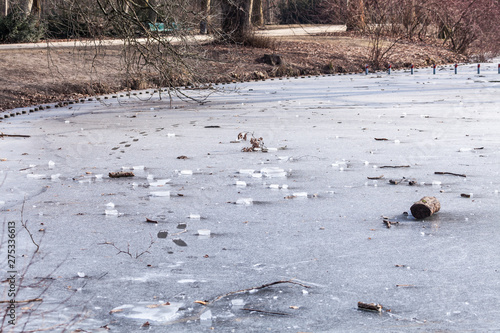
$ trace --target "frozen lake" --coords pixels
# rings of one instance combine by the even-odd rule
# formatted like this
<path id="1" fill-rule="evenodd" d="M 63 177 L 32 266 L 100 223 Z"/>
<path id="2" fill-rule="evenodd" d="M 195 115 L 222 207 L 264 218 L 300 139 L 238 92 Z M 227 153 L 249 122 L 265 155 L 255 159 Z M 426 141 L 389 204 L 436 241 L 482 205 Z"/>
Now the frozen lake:
<path id="1" fill-rule="evenodd" d="M 92 331 L 132 332 L 144 330 L 182 332 L 298 332 L 491 331 L 500 330 L 500 231 L 499 227 L 500 153 L 500 78 L 495 64 L 482 64 L 479 76 L 475 66 L 461 66 L 456 76 L 452 67 L 443 67 L 434 76 L 431 69 L 417 69 L 414 76 L 407 72 L 295 78 L 216 86 L 204 105 L 174 101 L 172 110 L 167 99 L 141 92 L 131 97 L 110 98 L 50 109 L 2 120 L 0 131 L 6 134 L 25 134 L 30 138 L 4 137 L 0 140 L 0 207 L 3 222 L 16 221 L 16 270 L 25 277 L 16 301 L 40 297 L 44 302 L 19 303 L 16 310 L 18 326 L 3 325 L 6 331 L 18 331 L 27 320 L 27 328 L 67 327 Z M 423 221 L 404 214 L 423 196 L 435 196 L 441 203 L 441 211 Z M 267 151 L 241 152 L 250 143 L 237 140 L 239 132 L 263 139 Z M 36 248 L 21 224 L 21 214 L 41 250 L 24 272 Z M 357 310 L 358 302 L 382 304 L 381 313 Z M 130 178 L 109 178 L 108 172 L 129 171 L 136 175 Z M 233 292 L 291 279 L 298 284 L 284 283 L 240 293 Z M 210 91 L 186 90 L 187 94 L 200 97 Z M 383 218 L 400 223 L 386 227 Z"/>

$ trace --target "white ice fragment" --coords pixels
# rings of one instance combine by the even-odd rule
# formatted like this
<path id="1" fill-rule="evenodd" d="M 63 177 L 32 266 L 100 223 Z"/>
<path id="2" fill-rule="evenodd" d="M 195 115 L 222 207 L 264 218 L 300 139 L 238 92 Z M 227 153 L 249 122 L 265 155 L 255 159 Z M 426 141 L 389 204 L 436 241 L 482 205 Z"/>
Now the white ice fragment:
<path id="1" fill-rule="evenodd" d="M 36 164 L 31 164 L 30 163 L 29 168 L 33 168 L 37 166 Z"/>
<path id="2" fill-rule="evenodd" d="M 247 185 L 245 181 L 236 181 L 236 186 L 241 187 L 246 187 Z"/>
<path id="3" fill-rule="evenodd" d="M 106 204 L 106 207 L 111 209 L 115 207 L 115 204 L 112 202 L 110 202 Z"/>
<path id="4" fill-rule="evenodd" d="M 193 171 L 191 170 L 181 170 L 180 173 L 182 175 L 193 175 Z"/>
<path id="5" fill-rule="evenodd" d="M 198 231 L 198 235 L 201 236 L 210 236 L 211 232 L 209 229 L 199 229 Z"/>
<path id="6" fill-rule="evenodd" d="M 379 166 L 376 165 L 371 166 L 375 169 Z"/>
<path id="7" fill-rule="evenodd" d="M 103 178 L 103 174 L 96 174 L 95 176 L 96 180 L 102 180 Z"/>
<path id="8" fill-rule="evenodd" d="M 252 176 L 254 178 L 262 178 L 263 174 L 262 176 L 262 173 L 253 173 Z"/>
<path id="9" fill-rule="evenodd" d="M 211 310 L 208 310 L 206 311 L 200 315 L 200 320 L 203 321 L 212 320 L 212 314 Z"/>
<path id="10" fill-rule="evenodd" d="M 277 177 L 284 177 L 286 176 L 286 172 L 285 170 L 278 167 L 268 167 L 266 168 L 262 168 L 261 170 L 261 174 L 265 175 L 264 176 L 272 178 Z"/>
<path id="11" fill-rule="evenodd" d="M 287 188 L 288 190 L 288 185 L 287 184 L 283 184 L 281 188 L 286 190 Z"/>
<path id="12" fill-rule="evenodd" d="M 195 214 L 191 213 L 189 216 L 190 219 L 197 219 L 197 220 L 201 219 L 201 218 L 200 214 Z"/>
<path id="13" fill-rule="evenodd" d="M 132 170 L 132 167 L 123 166 L 120 168 L 124 171 Z"/>
<path id="14" fill-rule="evenodd" d="M 340 166 L 339 171 L 343 172 L 345 170 L 343 169 L 345 168 L 341 167 Z"/>
<path id="15" fill-rule="evenodd" d="M 473 193 L 469 193 L 470 198 L 474 197 L 473 196 Z"/>
<path id="16" fill-rule="evenodd" d="M 0 205 L 5 205 L 5 201 L 0 201 Z"/>
<path id="17" fill-rule="evenodd" d="M 306 290 L 304 289 L 303 288 L 302 292 L 305 296 L 306 295 L 310 293 Z"/>
<path id="18" fill-rule="evenodd" d="M 157 187 L 166 185 L 167 183 L 171 181 L 171 179 L 158 179 L 158 180 L 154 182 L 150 182 L 149 185 L 152 187 Z"/>
<path id="19" fill-rule="evenodd" d="M 154 111 L 156 109 L 153 107 L 149 109 L 152 111 Z"/>
<path id="20" fill-rule="evenodd" d="M 495 195 L 498 195 L 499 191 L 500 190 L 496 190 L 494 191 Z"/>
<path id="21" fill-rule="evenodd" d="M 241 198 L 236 201 L 236 204 L 240 205 L 244 205 L 248 206 L 253 204 L 253 199 L 251 198 Z"/>
<path id="22" fill-rule="evenodd" d="M 38 214 L 39 216 L 43 216 L 45 214 L 43 212 L 39 212 Z"/>
<path id="23" fill-rule="evenodd" d="M 55 174 L 51 175 L 51 180 L 53 181 L 58 180 L 61 174 Z"/>
<path id="24" fill-rule="evenodd" d="M 275 148 L 269 148 L 266 150 L 271 151 L 276 151 L 279 149 Z"/>
<path id="25" fill-rule="evenodd" d="M 170 197 L 170 191 L 152 191 L 154 192 L 150 192 L 150 195 L 154 197 Z"/>
<path id="26" fill-rule="evenodd" d="M 70 122 L 71 121 L 67 120 L 66 119 L 65 124 L 69 124 Z"/>
<path id="27" fill-rule="evenodd" d="M 395 145 L 396 144 L 400 144 L 400 140 L 396 140 L 398 139 L 394 140 Z"/>
<path id="28" fill-rule="evenodd" d="M 167 137 L 175 137 L 176 136 L 175 133 L 169 133 L 168 132 Z"/>
<path id="29" fill-rule="evenodd" d="M 279 184 L 270 184 L 269 187 L 271 189 L 279 189 Z"/>
<path id="30" fill-rule="evenodd" d="M 278 156 L 278 160 L 288 160 L 289 158 L 289 156 Z"/>
<path id="31" fill-rule="evenodd" d="M 154 176 L 150 174 L 148 174 L 147 179 L 149 181 L 153 180 L 154 178 Z"/>
<path id="32" fill-rule="evenodd" d="M 306 192 L 296 192 L 292 194 L 294 195 L 293 196 L 301 198 L 307 198 L 308 193 Z"/>
<path id="33" fill-rule="evenodd" d="M 461 148 L 460 147 L 459 152 L 465 152 L 472 151 L 472 148 Z"/>
<path id="34" fill-rule="evenodd" d="M 55 164 L 55 162 L 51 160 L 48 162 L 48 166 L 50 170 L 51 169 L 54 168 Z"/>
<path id="35" fill-rule="evenodd" d="M 434 186 L 439 186 L 443 183 L 440 181 L 433 181 L 432 184 Z"/>
<path id="36" fill-rule="evenodd" d="M 235 299 L 231 300 L 231 305 L 234 307 L 243 307 L 245 305 L 245 301 L 242 299 Z"/>
<path id="37" fill-rule="evenodd" d="M 368 161 L 364 161 L 364 165 L 366 166 L 370 164 L 369 163 Z"/>
<path id="38" fill-rule="evenodd" d="M 250 175 L 254 173 L 256 171 L 252 169 L 240 169 L 239 172 L 239 174 L 246 174 Z"/>
<path id="39" fill-rule="evenodd" d="M 133 170 L 144 170 L 145 168 L 145 166 L 143 165 L 139 165 L 141 166 L 133 166 Z"/>
<path id="40" fill-rule="evenodd" d="M 78 272 L 77 275 L 81 278 L 83 278 L 87 275 L 83 272 Z"/>
<path id="41" fill-rule="evenodd" d="M 32 179 L 43 179 L 47 177 L 45 174 L 27 174 L 27 178 Z"/>
<path id="42" fill-rule="evenodd" d="M 338 163 L 334 163 L 333 162 L 332 167 L 337 168 L 335 167 L 339 167 L 339 164 Z"/>
<path id="43" fill-rule="evenodd" d="M 105 215 L 108 216 L 118 216 L 118 211 L 116 210 L 111 209 L 109 210 L 105 210 Z"/>

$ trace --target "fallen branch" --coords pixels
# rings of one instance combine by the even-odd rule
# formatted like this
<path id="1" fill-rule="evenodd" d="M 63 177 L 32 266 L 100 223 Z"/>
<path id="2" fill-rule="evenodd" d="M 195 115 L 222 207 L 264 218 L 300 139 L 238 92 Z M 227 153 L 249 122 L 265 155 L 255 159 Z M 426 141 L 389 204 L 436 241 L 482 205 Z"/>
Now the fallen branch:
<path id="1" fill-rule="evenodd" d="M 466 177 L 466 175 L 464 174 L 460 174 L 449 172 L 436 172 L 433 174 L 446 175 L 452 175 L 462 177 Z"/>
<path id="2" fill-rule="evenodd" d="M 24 135 L 8 134 L 0 133 L 0 137 L 17 137 L 28 138 L 32 136 L 29 135 Z"/>
<path id="3" fill-rule="evenodd" d="M 37 302 L 41 302 L 44 300 L 41 298 L 33 298 L 35 299 L 19 300 L 13 300 L 15 301 L 7 300 L 2 300 L 1 299 L 0 304 L 11 303 L 24 303 Z"/>
<path id="4" fill-rule="evenodd" d="M 309 286 L 305 285 L 301 283 L 295 282 L 292 280 L 279 280 L 281 281 L 277 281 L 270 283 L 266 284 L 256 287 L 244 289 L 236 291 L 233 291 L 219 296 L 209 303 L 212 304 L 216 302 L 225 297 L 232 295 L 250 291 L 253 290 L 257 290 L 266 288 L 274 285 L 287 283 L 294 284 L 301 286 L 305 288 L 312 288 Z"/>
<path id="5" fill-rule="evenodd" d="M 282 316 L 291 315 L 288 313 L 275 312 L 262 310 L 255 309 L 245 308 L 240 309 L 243 310 L 256 312 L 268 314 L 277 315 L 284 315 Z"/>
<path id="6" fill-rule="evenodd" d="M 385 176 L 383 175 L 381 175 L 377 177 L 367 177 L 367 179 L 372 180 L 376 180 L 381 179 Z"/>
<path id="7" fill-rule="evenodd" d="M 388 141 L 388 139 L 386 138 L 373 138 L 377 141 Z"/>

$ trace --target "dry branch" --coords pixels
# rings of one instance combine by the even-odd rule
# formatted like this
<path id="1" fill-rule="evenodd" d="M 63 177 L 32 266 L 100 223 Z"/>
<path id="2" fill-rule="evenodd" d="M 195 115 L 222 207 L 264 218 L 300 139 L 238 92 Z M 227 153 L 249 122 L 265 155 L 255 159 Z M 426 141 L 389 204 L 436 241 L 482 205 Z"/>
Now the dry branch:
<path id="1" fill-rule="evenodd" d="M 32 136 L 29 135 L 24 135 L 8 134 L 0 133 L 0 137 L 17 137 L 28 138 Z"/>
<path id="2" fill-rule="evenodd" d="M 288 313 L 275 312 L 262 310 L 247 308 L 243 308 L 240 310 L 244 310 L 249 311 L 262 313 L 276 315 L 284 315 L 282 316 L 291 315 Z"/>
<path id="3" fill-rule="evenodd" d="M 411 166 L 407 165 L 401 165 L 397 166 L 380 166 L 380 168 L 408 168 Z"/>
<path id="4" fill-rule="evenodd" d="M 26 303 L 37 302 L 41 302 L 44 300 L 41 298 L 33 298 L 35 299 L 19 300 L 15 300 L 13 303 Z M 8 303 L 12 303 L 10 300 L 2 300 L 1 299 L 0 304 Z"/>
<path id="5" fill-rule="evenodd" d="M 466 177 L 466 175 L 465 174 L 461 174 L 449 172 L 436 172 L 433 174 L 446 175 L 452 175 L 462 177 Z"/>
<path id="6" fill-rule="evenodd" d="M 129 177 L 133 177 L 135 176 L 133 172 L 127 172 L 122 171 L 118 172 L 110 172 L 109 175 L 110 178 L 114 178 Z"/>
<path id="7" fill-rule="evenodd" d="M 383 305 L 372 303 L 368 303 L 358 302 L 358 309 L 364 310 L 381 312 L 383 307 L 381 306 Z"/>

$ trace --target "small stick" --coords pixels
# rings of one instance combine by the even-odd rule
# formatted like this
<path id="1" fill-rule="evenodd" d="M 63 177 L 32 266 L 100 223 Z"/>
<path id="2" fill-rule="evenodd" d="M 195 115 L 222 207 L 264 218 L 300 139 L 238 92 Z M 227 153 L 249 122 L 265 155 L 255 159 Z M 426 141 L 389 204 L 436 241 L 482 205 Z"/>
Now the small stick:
<path id="1" fill-rule="evenodd" d="M 372 180 L 382 179 L 384 176 L 385 175 L 381 175 L 377 177 L 367 177 L 367 179 Z"/>
<path id="2" fill-rule="evenodd" d="M 119 172 L 110 172 L 109 175 L 110 178 L 130 177 L 134 177 L 134 173 L 132 172 L 127 172 L 121 171 Z"/>
<path id="3" fill-rule="evenodd" d="M 369 303 L 358 302 L 358 309 L 365 310 L 381 312 L 382 310 L 382 305 L 373 303 L 367 304 Z"/>
<path id="4" fill-rule="evenodd" d="M 286 316 L 287 315 L 291 315 L 288 313 L 274 312 L 261 310 L 255 309 L 246 308 L 242 308 L 241 310 L 252 311 L 262 313 L 277 315 L 282 315 Z"/>
<path id="5" fill-rule="evenodd" d="M 0 137 L 17 137 L 28 138 L 32 136 L 29 135 L 24 135 L 8 134 L 0 133 Z"/>
<path id="6" fill-rule="evenodd" d="M 436 172 L 433 174 L 446 175 L 452 175 L 462 177 L 466 177 L 466 175 L 464 174 L 460 174 L 449 172 Z"/>
<path id="7" fill-rule="evenodd" d="M 37 302 L 41 302 L 44 300 L 41 298 L 36 298 L 32 299 L 22 300 L 16 300 L 12 302 L 14 303 L 24 303 Z M 7 300 L 1 300 L 0 302 L 1 304 L 8 303 L 12 303 L 11 301 Z"/>
<path id="8" fill-rule="evenodd" d="M 373 138 L 377 141 L 388 141 L 388 139 L 386 138 Z"/>
<path id="9" fill-rule="evenodd" d="M 398 166 L 381 166 L 378 168 L 408 168 L 411 166 L 407 165 L 402 165 Z"/>

